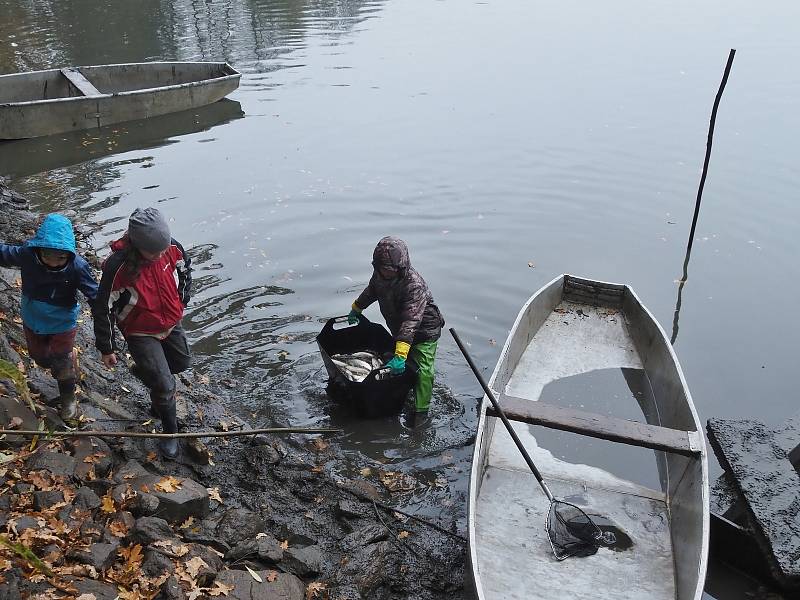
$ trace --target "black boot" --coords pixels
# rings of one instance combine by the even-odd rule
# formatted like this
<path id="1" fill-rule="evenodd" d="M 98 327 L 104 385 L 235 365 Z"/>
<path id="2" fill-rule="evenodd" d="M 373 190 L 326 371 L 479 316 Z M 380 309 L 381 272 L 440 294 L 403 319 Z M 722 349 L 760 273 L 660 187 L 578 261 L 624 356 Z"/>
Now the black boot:
<path id="1" fill-rule="evenodd" d="M 168 406 L 162 405 L 159 410 L 161 416 L 163 433 L 177 433 L 178 429 L 177 422 L 175 401 L 174 398 Z M 159 450 L 164 457 L 168 459 L 176 459 L 179 449 L 178 439 L 172 438 L 170 439 L 160 439 L 158 443 Z"/>
<path id="2" fill-rule="evenodd" d="M 62 420 L 66 421 L 75 419 L 78 413 L 77 402 L 75 392 L 76 385 L 74 380 L 58 380 L 60 408 L 59 413 Z"/>

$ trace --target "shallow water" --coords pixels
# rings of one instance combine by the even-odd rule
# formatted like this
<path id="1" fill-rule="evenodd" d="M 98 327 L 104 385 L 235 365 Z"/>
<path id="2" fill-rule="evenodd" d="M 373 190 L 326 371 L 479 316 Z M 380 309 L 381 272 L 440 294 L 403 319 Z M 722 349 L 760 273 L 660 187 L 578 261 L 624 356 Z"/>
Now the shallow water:
<path id="1" fill-rule="evenodd" d="M 226 60 L 244 72 L 240 89 L 227 102 L 186 114 L 66 136 L 0 144 L 0 172 L 44 210 L 71 208 L 103 226 L 96 243 L 104 245 L 124 230 L 125 217 L 137 206 L 156 205 L 170 216 L 174 234 L 194 254 L 198 287 L 186 321 L 201 370 L 236 383 L 238 412 L 257 423 L 336 424 L 346 426 L 344 471 L 385 464 L 396 470 L 421 472 L 432 484 L 403 498 L 408 506 L 463 529 L 463 505 L 479 389 L 448 335 L 440 342 L 436 396 L 430 419 L 413 429 L 398 420 L 362 424 L 329 403 L 314 337 L 329 316 L 344 314 L 370 275 L 370 253 L 377 239 L 388 233 L 403 236 L 447 319 L 471 345 L 476 361 L 490 371 L 517 312 L 531 292 L 562 272 L 631 284 L 675 341 L 675 346 L 702 420 L 712 416 L 755 417 L 776 424 L 796 411 L 795 386 L 798 282 L 795 273 L 798 171 L 796 167 L 800 91 L 798 23 L 800 4 L 784 0 L 757 6 L 740 0 L 586 3 L 317 0 L 151 0 L 133 3 L 116 0 L 0 0 L 0 72 L 72 65 L 151 60 Z M 739 50 L 720 110 L 700 221 L 677 316 L 678 290 L 712 103 L 729 48 Z"/>

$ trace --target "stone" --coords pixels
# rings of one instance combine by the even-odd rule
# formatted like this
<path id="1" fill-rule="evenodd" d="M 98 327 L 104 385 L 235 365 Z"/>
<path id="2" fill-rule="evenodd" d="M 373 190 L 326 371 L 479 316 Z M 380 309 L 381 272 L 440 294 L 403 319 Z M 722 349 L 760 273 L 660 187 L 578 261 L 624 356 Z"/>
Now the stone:
<path id="1" fill-rule="evenodd" d="M 363 598 L 359 591 L 355 586 L 347 585 L 337 586 L 331 589 L 329 595 L 330 600 L 362 600 Z"/>
<path id="2" fill-rule="evenodd" d="M 172 560 L 156 549 L 146 549 L 144 555 L 144 559 L 141 566 L 142 571 L 145 576 L 152 578 L 157 578 L 166 573 L 172 575 L 174 572 L 174 564 Z"/>
<path id="3" fill-rule="evenodd" d="M 50 491 L 38 491 L 33 493 L 33 503 L 35 511 L 41 511 L 49 508 L 56 504 L 65 501 L 63 491 L 57 490 L 52 490 Z"/>
<path id="4" fill-rule="evenodd" d="M 114 476 L 114 482 L 118 484 L 129 482 L 134 479 L 150 475 L 150 472 L 138 462 L 134 460 L 129 460 L 122 465 L 117 471 Z"/>
<path id="5" fill-rule="evenodd" d="M 15 528 L 18 534 L 20 534 L 24 531 L 28 529 L 39 530 L 40 528 L 38 521 L 33 517 L 25 515 L 17 519 Z"/>
<path id="6" fill-rule="evenodd" d="M 12 488 L 13 492 L 17 494 L 24 494 L 32 492 L 34 490 L 34 486 L 26 482 L 16 482 Z"/>
<path id="7" fill-rule="evenodd" d="M 159 506 L 159 499 L 152 494 L 140 492 L 138 492 L 130 508 L 132 513 L 137 516 L 149 516 L 154 515 L 158 512 Z"/>
<path id="8" fill-rule="evenodd" d="M 189 516 L 200 517 L 206 516 L 210 509 L 209 495 L 205 487 L 189 478 L 180 478 L 180 487 L 173 492 L 164 492 L 157 489 L 156 484 L 162 480 L 161 476 L 148 474 L 128 481 L 133 489 L 139 491 L 144 485 L 151 491 L 147 492 L 159 500 L 158 512 L 160 516 L 172 523 L 179 523 L 185 521 Z"/>
<path id="9" fill-rule="evenodd" d="M 99 542 L 103 536 L 103 527 L 91 520 L 87 520 L 82 523 L 79 529 L 82 543 L 93 542 Z"/>
<path id="10" fill-rule="evenodd" d="M 361 595 L 368 598 L 373 596 L 372 592 L 390 577 L 392 570 L 389 559 L 393 552 L 390 542 L 385 541 L 369 545 L 353 556 L 346 566 L 345 571 L 356 579 L 357 586 Z"/>
<path id="11" fill-rule="evenodd" d="M 62 550 L 58 545 L 50 544 L 41 549 L 38 553 L 38 556 L 44 561 L 54 566 L 59 566 L 63 563 L 64 555 Z"/>
<path id="12" fill-rule="evenodd" d="M 116 554 L 119 544 L 92 543 L 88 549 L 80 548 L 74 548 L 68 551 L 67 558 L 77 561 L 84 564 L 88 564 L 94 567 L 99 571 L 103 571 L 112 565 L 116 558 Z"/>
<path id="13" fill-rule="evenodd" d="M 186 600 L 186 595 L 175 576 L 170 576 L 162 586 L 160 595 L 155 598 L 163 600 Z"/>
<path id="14" fill-rule="evenodd" d="M 107 479 L 96 479 L 96 480 L 83 481 L 83 486 L 91 489 L 99 497 L 105 496 L 115 485 L 114 481 Z"/>
<path id="15" fill-rule="evenodd" d="M 341 544 L 344 549 L 348 551 L 358 547 L 363 546 L 388 539 L 389 533 L 385 527 L 379 524 L 370 524 L 361 528 L 346 536 L 341 540 Z"/>
<path id="16" fill-rule="evenodd" d="M 279 541 L 271 535 L 262 533 L 257 535 L 257 539 L 243 541 L 238 544 L 226 554 L 224 558 L 226 562 L 236 562 L 245 558 L 257 558 L 268 563 L 276 564 L 283 559 L 284 551 L 281 547 Z"/>
<path id="17" fill-rule="evenodd" d="M 800 434 L 800 420 L 792 418 L 782 427 L 774 428 L 755 420 L 709 419 L 707 426 L 709 442 L 722 467 L 729 473 L 742 500 L 756 541 L 762 550 L 774 579 L 784 588 L 800 588 L 800 529 L 800 479 L 788 456 Z"/>
<path id="18" fill-rule="evenodd" d="M 300 577 L 312 577 L 320 573 L 322 569 L 322 554 L 319 546 L 315 545 L 301 548 L 293 548 L 291 547 L 284 551 L 281 565 L 285 570 L 294 574 Z"/>
<path id="19" fill-rule="evenodd" d="M 68 444 L 76 461 L 75 476 L 82 480 L 106 477 L 113 464 L 113 455 L 109 446 L 100 438 L 93 438 L 80 437 L 71 439 Z"/>
<path id="20" fill-rule="evenodd" d="M 167 522 L 162 518 L 148 516 L 137 519 L 134 526 L 129 533 L 129 537 L 132 543 L 138 543 L 144 546 L 148 546 L 157 541 L 171 539 L 175 538 L 175 534 Z"/>
<path id="21" fill-rule="evenodd" d="M 72 477 L 74 473 L 76 465 L 75 459 L 70 455 L 57 452 L 43 452 L 39 451 L 26 460 L 26 465 L 29 470 L 45 470 L 55 475 L 59 475 L 67 477 Z"/>
<path id="22" fill-rule="evenodd" d="M 109 415 L 114 418 L 123 419 L 133 421 L 137 420 L 136 416 L 129 412 L 117 401 L 106 397 L 92 390 L 88 395 L 87 400 L 95 406 L 103 410 Z"/>
<path id="23" fill-rule="evenodd" d="M 119 598 L 117 588 L 113 585 L 89 579 L 72 579 L 71 583 L 77 588 L 78 592 L 77 596 L 85 594 L 89 594 L 94 596 L 96 600 L 115 600 Z"/>
<path id="24" fill-rule="evenodd" d="M 93 490 L 88 487 L 80 487 L 76 492 L 75 497 L 72 502 L 74 506 L 80 509 L 90 511 L 100 507 L 102 502 L 100 498 Z"/>
<path id="25" fill-rule="evenodd" d="M 216 531 L 219 538 L 224 541 L 230 546 L 234 546 L 241 541 L 251 539 L 255 539 L 257 534 L 261 532 L 265 529 L 265 522 L 256 514 L 244 508 L 235 508 L 227 511 L 218 524 Z"/>
<path id="26" fill-rule="evenodd" d="M 336 509 L 338 516 L 348 518 L 361 518 L 369 516 L 372 512 L 367 506 L 357 501 L 347 500 L 343 499 L 338 502 Z"/>
<path id="27" fill-rule="evenodd" d="M 228 600 L 304 600 L 306 586 L 300 579 L 289 573 L 278 573 L 274 581 L 268 581 L 269 570 L 257 571 L 262 583 L 255 581 L 247 571 L 229 570 L 220 573 L 215 580 L 235 588 L 224 598 Z"/>
<path id="28" fill-rule="evenodd" d="M 109 542 L 117 541 L 128 536 L 129 532 L 135 527 L 136 520 L 130 512 L 126 511 L 119 511 L 109 520 L 104 531 L 104 539 Z M 120 533 L 124 532 L 124 535 L 115 535 L 115 532 Z"/>

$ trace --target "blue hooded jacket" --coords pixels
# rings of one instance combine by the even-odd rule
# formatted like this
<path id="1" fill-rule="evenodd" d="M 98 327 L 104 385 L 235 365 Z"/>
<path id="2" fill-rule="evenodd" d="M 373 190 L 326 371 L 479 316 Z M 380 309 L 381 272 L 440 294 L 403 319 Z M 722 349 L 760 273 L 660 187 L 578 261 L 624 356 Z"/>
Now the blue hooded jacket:
<path id="1" fill-rule="evenodd" d="M 77 291 L 81 291 L 90 302 L 94 301 L 99 288 L 89 264 L 76 253 L 76 244 L 72 224 L 69 219 L 59 214 L 50 214 L 45 218 L 34 237 L 21 246 L 0 244 L 0 266 L 21 268 L 22 289 L 21 310 L 24 324 L 35 333 L 43 335 L 67 332 L 76 327 L 79 310 Z M 71 252 L 72 257 L 63 268 L 55 270 L 49 268 L 40 261 L 36 251 L 37 247 Z"/>

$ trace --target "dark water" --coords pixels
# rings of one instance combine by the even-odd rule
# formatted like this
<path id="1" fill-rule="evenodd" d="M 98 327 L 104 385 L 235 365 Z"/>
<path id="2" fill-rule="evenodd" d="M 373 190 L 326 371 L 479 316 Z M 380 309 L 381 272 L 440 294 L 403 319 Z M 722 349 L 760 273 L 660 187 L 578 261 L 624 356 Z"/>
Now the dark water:
<path id="1" fill-rule="evenodd" d="M 476 360 L 490 370 L 520 306 L 535 289 L 563 271 L 632 285 L 670 335 L 711 105 L 729 48 L 739 50 L 719 115 L 709 178 L 677 322 L 676 348 L 701 417 L 756 417 L 775 424 L 796 411 L 796 250 L 800 78 L 799 3 L 785 0 L 757 5 L 739 0 L 586 3 L 496 2 L 225 0 L 0 0 L 0 72 L 70 65 L 151 60 L 226 60 L 244 72 L 240 89 L 224 104 L 185 115 L 51 139 L 0 144 L 0 171 L 44 210 L 70 208 L 103 225 L 97 243 L 104 244 L 124 230 L 125 218 L 136 206 L 157 205 L 171 217 L 175 236 L 193 250 L 199 291 L 187 318 L 200 369 L 236 383 L 238 411 L 255 422 L 347 425 L 345 470 L 388 464 L 397 471 L 423 470 L 433 485 L 404 499 L 408 506 L 463 527 L 463 502 L 478 389 L 450 338 L 440 343 L 436 397 L 429 424 L 411 430 L 396 422 L 357 424 L 332 410 L 323 390 L 324 373 L 313 340 L 325 318 L 344 313 L 369 276 L 371 247 L 385 233 L 403 236 L 450 324 L 469 341 Z"/>

